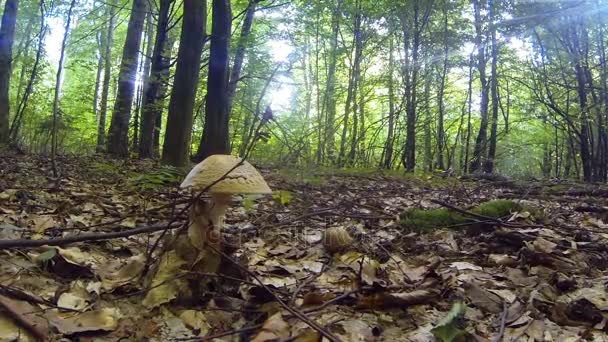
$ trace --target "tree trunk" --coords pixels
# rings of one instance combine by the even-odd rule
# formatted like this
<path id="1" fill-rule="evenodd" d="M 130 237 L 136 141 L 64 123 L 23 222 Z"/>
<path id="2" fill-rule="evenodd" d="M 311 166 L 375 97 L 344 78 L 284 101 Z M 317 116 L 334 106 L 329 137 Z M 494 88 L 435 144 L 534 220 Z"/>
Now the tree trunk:
<path id="1" fill-rule="evenodd" d="M 171 94 L 162 159 L 163 163 L 175 166 L 183 166 L 187 164 L 190 147 L 194 105 L 197 92 L 200 69 L 200 64 L 206 31 L 206 2 L 197 0 L 185 0 L 183 4 L 184 14 L 173 89 Z M 214 15 L 213 28 L 218 25 Z M 224 56 L 224 63 L 228 62 L 227 52 Z M 225 96 L 225 86 L 222 90 Z M 214 14 L 216 10 L 214 0 Z M 214 30 L 213 34 L 219 33 Z M 230 29 L 228 27 L 228 36 Z"/>
<path id="2" fill-rule="evenodd" d="M 422 33 L 429 20 L 429 15 L 433 5 L 433 0 L 428 0 L 424 1 L 418 0 L 413 1 L 413 18 L 412 22 L 404 15 L 400 17 L 404 39 L 404 56 L 409 56 L 408 46 L 409 36 L 409 31 L 412 31 L 411 61 L 406 61 L 406 120 L 406 140 L 401 159 L 407 171 L 410 172 L 414 171 L 416 162 L 416 141 L 417 101 L 417 86 L 419 70 L 419 51 L 422 37 Z M 423 13 L 420 7 L 421 1 L 426 7 Z"/>
<path id="3" fill-rule="evenodd" d="M 169 12 L 172 0 L 161 0 L 159 6 L 158 20 L 156 30 L 156 37 L 153 51 L 151 59 L 150 74 L 142 103 L 142 120 L 139 149 L 139 158 L 152 158 L 154 155 L 154 130 L 159 112 L 162 117 L 162 111 L 164 100 L 164 91 L 161 97 L 161 89 L 166 87 L 167 78 L 169 70 L 170 57 L 170 47 L 168 41 Z"/>
<path id="4" fill-rule="evenodd" d="M 212 34 L 210 46 L 209 69 L 208 74 L 204 129 L 195 160 L 200 161 L 213 154 L 225 154 L 230 153 L 229 130 L 229 119 L 228 76 L 229 50 L 232 18 L 230 0 L 213 0 L 213 13 Z"/>
<path id="5" fill-rule="evenodd" d="M 424 113 L 425 115 L 423 124 L 424 136 L 424 159 L 423 164 L 425 171 L 430 172 L 433 170 L 432 142 L 431 123 L 433 119 L 430 106 L 431 75 L 429 63 L 430 63 L 430 58 L 425 58 L 426 60 L 425 65 L 427 66 L 425 71 L 424 80 Z"/>
<path id="6" fill-rule="evenodd" d="M 96 39 L 98 47 L 98 57 L 93 97 L 92 109 L 95 116 L 95 122 L 99 122 L 99 91 L 101 86 L 104 64 L 103 51 L 104 47 L 102 44 L 102 37 L 104 33 L 101 30 L 96 33 Z"/>
<path id="7" fill-rule="evenodd" d="M 390 169 L 392 166 L 394 142 L 394 134 L 396 119 L 394 87 L 394 81 L 393 77 L 395 61 L 394 60 L 394 40 L 392 36 L 389 39 L 389 53 L 388 76 L 388 97 L 389 103 L 388 126 L 387 138 L 386 138 L 384 150 L 384 158 L 381 166 L 386 169 Z"/>
<path id="8" fill-rule="evenodd" d="M 112 69 L 112 55 L 113 35 L 117 0 L 112 0 L 110 4 L 106 4 L 107 27 L 107 31 L 105 35 L 102 35 L 102 40 L 101 44 L 103 45 L 104 72 L 103 83 L 100 104 L 97 138 L 97 143 L 96 152 L 104 152 L 106 147 L 105 142 L 107 111 Z"/>
<path id="9" fill-rule="evenodd" d="M 9 100 L 10 82 L 12 66 L 12 52 L 19 0 L 7 0 L 4 9 L 0 31 L 0 144 L 8 143 L 9 139 L 9 127 L 10 107 Z"/>
<path id="10" fill-rule="evenodd" d="M 361 12 L 361 5 L 360 1 L 357 1 L 357 11 L 354 18 L 353 42 L 354 52 L 354 56 L 352 68 L 350 75 L 345 106 L 343 125 L 343 129 L 341 135 L 340 147 L 338 157 L 338 166 L 343 168 L 345 161 L 345 155 L 347 136 L 349 116 L 351 109 L 353 109 L 353 130 L 351 136 L 351 152 L 348 159 L 351 164 L 354 162 L 354 150 L 356 146 L 357 132 L 357 109 L 356 98 L 357 90 L 359 85 L 361 69 L 360 65 L 362 57 L 363 44 L 361 26 L 362 17 Z"/>
<path id="11" fill-rule="evenodd" d="M 336 105 L 335 91 L 336 85 L 336 73 L 338 54 L 338 39 L 340 24 L 340 20 L 341 0 L 339 0 L 333 7 L 332 19 L 331 23 L 332 27 L 332 31 L 330 41 L 329 62 L 327 74 L 327 81 L 325 93 L 323 100 L 324 106 L 324 110 L 326 114 L 325 121 L 325 136 L 323 148 L 325 156 L 331 164 L 335 162 L 335 127 Z"/>
<path id="12" fill-rule="evenodd" d="M 484 166 L 484 171 L 487 173 L 493 173 L 494 169 L 497 144 L 497 130 L 499 106 L 498 81 L 497 69 L 498 55 L 498 49 L 496 37 L 495 15 L 496 11 L 495 5 L 493 0 L 489 0 L 489 9 L 491 37 L 491 82 L 492 112 L 492 117 L 491 128 L 487 160 Z"/>
<path id="13" fill-rule="evenodd" d="M 444 123 L 445 108 L 444 99 L 444 93 L 448 67 L 449 58 L 448 51 L 449 53 L 448 40 L 448 17 L 447 0 L 443 0 L 443 62 L 441 70 L 438 93 L 437 94 L 438 108 L 437 131 L 437 167 L 441 170 L 445 170 L 444 155 L 445 138 Z"/>
<path id="14" fill-rule="evenodd" d="M 112 156 L 124 158 L 128 156 L 129 150 L 128 137 L 129 127 L 129 123 L 131 116 L 131 108 L 135 91 L 135 82 L 138 64 L 138 58 L 142 34 L 147 8 L 147 0 L 134 0 L 128 25 L 126 38 L 124 46 L 119 75 L 117 94 L 110 127 L 107 144 L 107 152 Z"/>
<path id="15" fill-rule="evenodd" d="M 68 11 L 60 53 L 60 58 L 58 64 L 56 78 L 53 106 L 53 111 L 52 130 L 51 135 L 52 139 L 51 146 L 51 156 L 53 177 L 58 178 L 58 173 L 56 161 L 57 149 L 57 133 L 60 116 L 59 107 L 59 100 L 61 89 L 61 82 L 65 56 L 65 51 L 69 35 L 73 11 L 76 1 L 77 0 L 72 0 Z"/>
<path id="16" fill-rule="evenodd" d="M 232 105 L 234 97 L 240 77 L 244 60 L 249 37 L 251 32 L 253 22 L 257 4 L 261 0 L 250 0 L 243 20 L 241 31 L 235 54 L 233 66 L 231 70 L 227 89 L 228 97 L 228 112 L 230 113 L 232 109 Z"/>
<path id="17" fill-rule="evenodd" d="M 143 86 L 139 95 L 138 107 L 136 112 L 136 116 L 134 122 L 133 147 L 133 151 L 139 151 L 139 145 L 142 134 L 141 135 L 140 127 L 143 127 L 143 106 L 144 98 L 150 85 L 151 73 L 151 64 L 153 56 L 154 42 L 154 35 L 153 14 L 151 9 L 147 14 L 146 41 L 146 49 L 145 56 L 143 56 L 143 65 L 142 80 Z M 142 123 L 140 126 L 140 119 Z"/>
<path id="18" fill-rule="evenodd" d="M 486 67 L 485 46 L 483 40 L 483 33 L 481 13 L 481 7 L 482 5 L 480 0 L 475 0 L 474 3 L 476 36 L 475 41 L 478 53 L 477 56 L 478 61 L 477 66 L 479 75 L 481 91 L 480 110 L 480 115 L 481 119 L 479 131 L 476 139 L 470 167 L 470 172 L 475 172 L 480 170 L 485 155 L 487 139 L 488 114 L 489 92 L 489 86 L 486 75 Z"/>
<path id="19" fill-rule="evenodd" d="M 464 154 L 464 158 L 463 163 L 461 163 L 463 173 L 469 173 L 469 162 L 470 144 L 472 129 L 471 117 L 472 111 L 472 91 L 473 75 L 474 57 L 472 52 L 469 58 L 469 75 L 467 97 L 467 126 L 465 142 L 464 148 L 464 152 L 460 155 Z"/>
<path id="20" fill-rule="evenodd" d="M 10 140 L 16 143 L 18 139 L 22 120 L 28 103 L 29 98 L 32 92 L 34 83 L 37 77 L 38 69 L 44 49 L 44 41 L 46 30 L 44 7 L 44 0 L 40 0 L 39 4 L 40 16 L 40 28 L 38 34 L 37 50 L 30 77 L 27 84 L 23 95 L 20 100 L 15 116 L 11 124 L 10 131 Z"/>

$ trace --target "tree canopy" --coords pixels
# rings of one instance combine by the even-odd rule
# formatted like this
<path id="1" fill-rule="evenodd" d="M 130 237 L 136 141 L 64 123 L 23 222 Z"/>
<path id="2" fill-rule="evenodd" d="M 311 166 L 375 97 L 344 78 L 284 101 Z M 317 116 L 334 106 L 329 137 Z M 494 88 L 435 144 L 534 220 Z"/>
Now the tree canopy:
<path id="1" fill-rule="evenodd" d="M 212 0 L 207 5 L 184 0 L 30 1 L 6 0 L 0 35 L 0 59 L 12 61 L 0 69 L 0 140 L 34 152 L 49 153 L 55 140 L 58 153 L 107 153 L 116 157 L 162 158 L 165 163 L 180 166 L 214 153 L 245 154 L 253 141 L 262 140 L 250 153 L 256 161 L 278 165 L 320 165 L 339 167 L 402 169 L 409 171 L 449 170 L 454 173 L 497 172 L 520 177 L 580 178 L 589 181 L 607 181 L 608 169 L 608 71 L 606 67 L 606 3 L 602 1 L 553 1 L 549 2 L 414 0 L 386 1 L 343 0 L 333 1 Z M 256 130 L 265 113 L 273 118 L 260 130 Z M 60 55 L 66 56 L 60 73 Z"/>

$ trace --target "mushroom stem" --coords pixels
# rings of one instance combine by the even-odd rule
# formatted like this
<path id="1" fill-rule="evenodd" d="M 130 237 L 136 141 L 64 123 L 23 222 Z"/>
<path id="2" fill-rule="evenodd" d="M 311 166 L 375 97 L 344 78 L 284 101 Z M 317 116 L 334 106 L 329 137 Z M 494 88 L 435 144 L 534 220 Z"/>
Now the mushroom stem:
<path id="1" fill-rule="evenodd" d="M 224 222 L 224 215 L 227 209 L 231 202 L 231 195 L 222 193 L 212 193 L 209 214 L 209 218 L 215 230 L 219 232 Z"/>
<path id="2" fill-rule="evenodd" d="M 223 225 L 225 212 L 231 201 L 231 195 L 227 194 L 211 194 L 211 199 L 207 201 L 197 203 L 191 208 L 190 215 L 191 223 L 188 229 L 188 235 L 192 243 L 198 250 L 202 251 L 206 249 L 205 245 L 210 244 L 216 247 L 220 247 L 221 235 L 221 229 Z"/>

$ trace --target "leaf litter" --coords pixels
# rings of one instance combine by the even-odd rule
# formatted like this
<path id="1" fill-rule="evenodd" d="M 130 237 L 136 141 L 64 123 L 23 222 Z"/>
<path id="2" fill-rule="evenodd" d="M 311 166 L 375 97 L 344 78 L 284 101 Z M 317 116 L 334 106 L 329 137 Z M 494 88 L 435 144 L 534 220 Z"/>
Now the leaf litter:
<path id="1" fill-rule="evenodd" d="M 362 177 L 339 172 L 294 177 L 282 171 L 262 170 L 276 194 L 260 199 L 245 198 L 241 206 L 233 206 L 226 217 L 225 242 L 228 259 L 223 260 L 220 274 L 205 274 L 204 291 L 186 296 L 193 271 L 184 270 L 171 253 L 152 252 L 162 270 L 159 278 L 150 279 L 148 256 L 162 230 L 116 238 L 50 246 L 6 248 L 0 251 L 0 340 L 58 340 L 63 337 L 102 341 L 131 340 L 191 340 L 318 341 L 323 333 L 342 341 L 460 341 L 469 338 L 498 341 L 570 341 L 606 339 L 608 311 L 608 227 L 606 191 L 575 183 L 543 184 L 386 176 L 379 173 Z M 163 168 L 151 162 L 119 162 L 89 158 L 63 158 L 63 179 L 50 179 L 49 162 L 42 157 L 6 154 L 0 164 L 0 237 L 2 241 L 22 239 L 47 240 L 82 234 L 107 234 L 188 219 L 176 216 L 188 201 L 188 195 L 178 191 L 179 170 Z M 422 232 L 403 227 L 398 216 L 407 209 L 438 209 L 443 202 L 464 210 L 494 199 L 511 199 L 535 211 L 522 210 L 488 223 L 472 216 L 468 226 L 440 227 Z M 328 242 L 328 236 L 338 236 L 338 240 Z"/>

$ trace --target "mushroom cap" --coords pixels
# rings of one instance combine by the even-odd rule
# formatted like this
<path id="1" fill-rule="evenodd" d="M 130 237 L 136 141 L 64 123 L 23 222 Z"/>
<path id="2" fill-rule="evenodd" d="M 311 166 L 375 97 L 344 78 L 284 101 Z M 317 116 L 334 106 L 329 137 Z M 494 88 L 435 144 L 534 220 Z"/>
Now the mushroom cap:
<path id="1" fill-rule="evenodd" d="M 209 189 L 209 194 L 262 194 L 271 193 L 271 190 L 259 172 L 246 160 L 242 164 L 233 170 L 223 179 Z M 241 162 L 241 159 L 230 155 L 215 154 L 208 157 L 193 168 L 181 184 L 182 188 L 190 187 L 195 190 L 201 190 L 218 180 L 236 165 Z"/>

